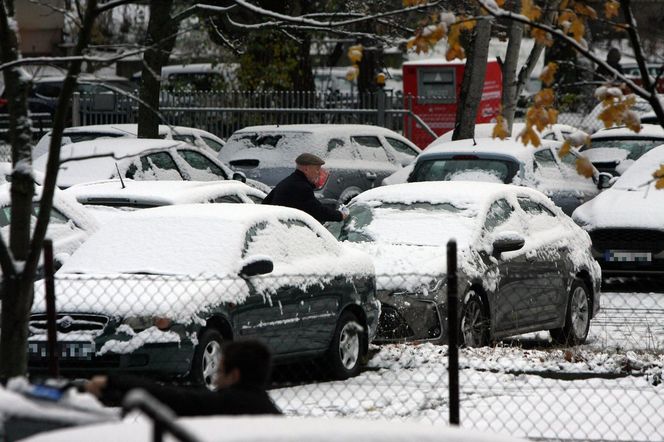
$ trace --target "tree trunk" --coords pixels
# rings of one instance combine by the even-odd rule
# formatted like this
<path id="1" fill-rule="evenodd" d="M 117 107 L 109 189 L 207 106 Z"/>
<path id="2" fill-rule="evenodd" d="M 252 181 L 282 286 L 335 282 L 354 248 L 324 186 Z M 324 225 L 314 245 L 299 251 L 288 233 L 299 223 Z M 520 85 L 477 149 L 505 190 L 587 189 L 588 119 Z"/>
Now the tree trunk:
<path id="1" fill-rule="evenodd" d="M 515 21 L 511 21 L 509 29 L 509 39 L 504 62 L 502 67 L 503 83 L 503 88 L 501 101 L 502 107 L 502 114 L 506 122 L 508 133 L 511 133 L 518 98 L 517 91 L 517 77 L 516 72 L 524 27 L 522 23 Z M 516 13 L 521 10 L 521 0 L 514 0 L 513 9 Z"/>
<path id="2" fill-rule="evenodd" d="M 148 25 L 146 45 L 150 48 L 144 53 L 144 61 L 141 78 L 139 111 L 138 116 L 138 138 L 158 138 L 158 127 L 160 122 L 159 107 L 161 71 L 163 66 L 167 64 L 176 40 L 176 34 L 179 23 L 174 22 L 170 17 L 173 0 L 150 0 L 150 16 Z"/>
<path id="3" fill-rule="evenodd" d="M 1 327 L 0 334 L 0 377 L 7 378 L 26 374 L 27 368 L 27 344 L 29 316 L 33 301 L 33 282 L 37 269 L 43 241 L 48 225 L 59 164 L 60 147 L 63 129 L 70 102 L 80 71 L 82 59 L 70 62 L 54 116 L 49 156 L 41 197 L 39 214 L 31 242 L 30 235 L 32 204 L 34 185 L 31 175 L 31 134 L 27 111 L 25 87 L 14 69 L 5 70 L 11 123 L 10 132 L 14 170 L 11 188 L 12 200 L 11 235 L 11 249 L 14 260 L 25 264 L 20 266 L 10 265 L 1 259 L 3 270 Z M 9 27 L 10 19 L 2 3 L 0 7 L 0 33 L 3 64 L 19 57 L 15 31 Z M 82 27 L 75 50 L 74 55 L 81 55 L 88 45 L 94 21 L 98 13 L 96 0 L 88 0 Z"/>
<path id="4" fill-rule="evenodd" d="M 463 80 L 461 89 L 460 98 L 458 102 L 453 140 L 473 138 L 476 119 L 483 90 L 485 81 L 487 60 L 491 28 L 491 21 L 487 19 L 479 19 L 477 25 L 474 30 L 469 52 L 467 56 Z"/>

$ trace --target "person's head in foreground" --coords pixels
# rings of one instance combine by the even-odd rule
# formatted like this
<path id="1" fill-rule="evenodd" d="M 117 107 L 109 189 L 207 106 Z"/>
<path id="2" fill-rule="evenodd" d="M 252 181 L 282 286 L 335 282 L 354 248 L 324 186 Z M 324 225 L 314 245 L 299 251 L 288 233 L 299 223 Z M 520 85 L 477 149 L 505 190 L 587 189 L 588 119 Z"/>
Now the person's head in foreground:
<path id="1" fill-rule="evenodd" d="M 320 177 L 322 166 L 326 162 L 314 154 L 307 153 L 303 153 L 297 157 L 295 161 L 297 170 L 301 171 L 305 175 L 307 179 L 312 185 L 316 185 L 318 182 Z"/>
<path id="2" fill-rule="evenodd" d="M 252 340 L 241 340 L 227 343 L 223 349 L 216 383 L 218 388 L 222 388 L 235 385 L 251 386 L 261 388 L 265 388 L 268 382 L 270 376 L 272 359 L 270 350 L 260 341 Z"/>

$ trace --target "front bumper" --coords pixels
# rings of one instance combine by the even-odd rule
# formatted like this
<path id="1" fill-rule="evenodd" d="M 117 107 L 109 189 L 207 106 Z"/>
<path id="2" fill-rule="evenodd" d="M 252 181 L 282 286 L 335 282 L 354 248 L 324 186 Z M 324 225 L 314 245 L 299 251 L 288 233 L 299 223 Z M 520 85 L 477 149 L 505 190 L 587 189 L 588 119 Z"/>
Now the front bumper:
<path id="1" fill-rule="evenodd" d="M 58 356 L 60 373 L 68 377 L 89 377 L 95 374 L 121 372 L 167 379 L 185 376 L 190 372 L 194 351 L 194 345 L 190 342 L 175 342 L 146 344 L 129 353 L 116 353 L 108 352 L 101 355 L 92 351 L 89 341 L 69 342 L 58 342 Z M 46 373 L 48 367 L 48 360 L 45 341 L 31 340 L 28 344 L 28 373 L 37 375 Z"/>
<path id="2" fill-rule="evenodd" d="M 447 336 L 446 323 L 447 313 L 444 305 L 431 298 L 423 298 L 415 294 L 381 293 L 377 296 L 381 303 L 381 313 L 377 332 L 374 343 L 388 343 L 410 341 L 441 341 Z"/>

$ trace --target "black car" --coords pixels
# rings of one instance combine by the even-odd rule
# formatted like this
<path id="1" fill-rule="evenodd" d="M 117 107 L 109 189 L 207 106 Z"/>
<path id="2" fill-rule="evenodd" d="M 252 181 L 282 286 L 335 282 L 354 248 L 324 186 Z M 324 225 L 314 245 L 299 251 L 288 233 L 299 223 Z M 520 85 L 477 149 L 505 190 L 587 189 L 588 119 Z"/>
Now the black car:
<path id="1" fill-rule="evenodd" d="M 374 257 L 378 298 L 382 304 L 378 333 L 374 342 L 431 341 L 442 343 L 447 340 L 446 262 L 448 241 L 453 238 L 457 241 L 460 332 L 464 343 L 469 346 L 483 346 L 494 340 L 529 332 L 548 330 L 557 342 L 575 344 L 585 342 L 591 320 L 599 310 L 600 268 L 591 255 L 589 236 L 539 192 L 520 186 L 459 181 L 403 184 L 372 189 L 355 198 L 349 206 L 350 214 L 343 222 L 329 227 L 338 238 Z"/>
<path id="2" fill-rule="evenodd" d="M 374 268 L 369 257 L 337 242 L 320 224 L 302 212 L 287 208 L 246 204 L 202 204 L 171 206 L 144 210 L 104 226 L 75 253 L 56 274 L 57 319 L 61 373 L 70 376 L 123 371 L 164 378 L 182 378 L 213 389 L 223 340 L 260 338 L 272 349 L 276 362 L 325 357 L 333 375 L 339 379 L 356 375 L 367 358 L 368 344 L 374 336 L 378 322 L 379 304 L 375 299 Z M 29 370 L 35 374 L 46 369 L 46 314 L 42 295 L 36 295 L 29 327 Z"/>

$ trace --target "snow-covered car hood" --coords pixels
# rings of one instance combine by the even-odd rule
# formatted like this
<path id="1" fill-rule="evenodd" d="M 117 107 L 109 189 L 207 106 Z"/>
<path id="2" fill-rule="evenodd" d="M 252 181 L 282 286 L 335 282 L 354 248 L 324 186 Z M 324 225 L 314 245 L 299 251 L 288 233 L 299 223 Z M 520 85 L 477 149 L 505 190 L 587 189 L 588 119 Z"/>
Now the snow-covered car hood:
<path id="1" fill-rule="evenodd" d="M 574 221 L 588 231 L 600 228 L 627 228 L 664 229 L 664 191 L 655 189 L 653 185 L 632 190 L 613 188 L 606 190 L 590 201 L 577 208 L 573 214 Z"/>
<path id="2" fill-rule="evenodd" d="M 344 242 L 349 246 L 366 253 L 372 256 L 375 268 L 377 290 L 384 291 L 405 290 L 411 292 L 417 291 L 421 293 L 423 288 L 428 287 L 437 280 L 444 279 L 446 272 L 446 248 L 439 246 L 424 246 L 367 242 Z"/>

